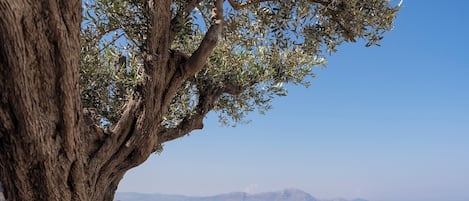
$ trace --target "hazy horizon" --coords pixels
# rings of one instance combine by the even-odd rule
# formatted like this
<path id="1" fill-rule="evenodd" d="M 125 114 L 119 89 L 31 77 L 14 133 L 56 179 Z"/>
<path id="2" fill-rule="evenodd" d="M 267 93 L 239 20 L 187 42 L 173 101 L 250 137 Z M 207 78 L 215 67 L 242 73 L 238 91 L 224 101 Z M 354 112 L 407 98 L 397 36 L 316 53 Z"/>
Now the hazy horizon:
<path id="1" fill-rule="evenodd" d="M 312 86 L 307 89 L 288 85 L 289 95 L 273 102 L 274 108 L 265 115 L 253 113 L 248 117 L 253 122 L 233 128 L 220 127 L 214 114 L 205 119 L 205 130 L 193 132 L 190 136 L 167 143 L 162 155 L 154 155 L 143 165 L 127 172 L 117 191 L 193 195 L 212 195 L 237 191 L 262 192 L 276 191 L 286 188 L 297 188 L 320 198 L 342 197 L 347 199 L 362 198 L 372 201 L 469 201 L 469 57 L 468 53 L 469 19 L 469 1 L 458 0 L 450 1 L 417 1 L 405 0 L 396 21 L 394 30 L 386 34 L 381 47 L 365 48 L 363 44 L 345 44 L 328 58 L 327 68 L 316 67 L 317 78 L 312 79 Z"/>

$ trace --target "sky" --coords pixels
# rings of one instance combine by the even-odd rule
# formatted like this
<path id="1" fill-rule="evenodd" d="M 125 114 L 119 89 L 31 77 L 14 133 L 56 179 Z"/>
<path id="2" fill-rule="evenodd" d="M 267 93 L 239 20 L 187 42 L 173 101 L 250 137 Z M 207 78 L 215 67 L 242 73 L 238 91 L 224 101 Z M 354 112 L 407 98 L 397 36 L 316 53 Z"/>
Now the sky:
<path id="1" fill-rule="evenodd" d="M 338 52 L 329 56 L 327 67 L 316 67 L 317 78 L 312 80 L 312 86 L 308 88 L 289 86 L 289 96 L 276 99 L 273 104 L 274 108 L 263 115 L 253 113 L 248 117 L 252 122 L 234 128 L 220 126 L 214 114 L 205 119 L 205 128 L 188 136 L 165 144 L 165 151 L 159 155 L 154 154 L 142 165 L 129 171 L 119 185 L 118 191 L 194 195 L 210 195 L 238 191 L 253 193 L 281 190 L 287 188 L 298 188 L 320 198 L 365 198 L 371 201 L 469 201 L 469 50 L 469 22 L 469 1 L 463 0 L 442 1 L 430 0 L 406 0 L 403 4 L 393 30 L 386 34 L 381 47 L 366 48 L 361 44 L 347 44 L 340 47 Z"/>

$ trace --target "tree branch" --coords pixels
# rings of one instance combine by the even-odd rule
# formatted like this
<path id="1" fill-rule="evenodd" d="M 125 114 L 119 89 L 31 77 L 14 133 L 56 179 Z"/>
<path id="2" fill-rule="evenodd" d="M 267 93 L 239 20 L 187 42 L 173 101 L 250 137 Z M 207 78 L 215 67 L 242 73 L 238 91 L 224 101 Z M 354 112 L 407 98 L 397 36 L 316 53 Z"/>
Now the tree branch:
<path id="1" fill-rule="evenodd" d="M 228 0 L 229 4 L 234 8 L 232 9 L 238 10 L 243 9 L 251 5 L 255 4 L 259 4 L 259 3 L 271 1 L 272 0 L 249 0 L 245 2 L 242 2 L 240 3 L 235 0 Z M 309 0 L 314 3 L 318 3 L 323 5 L 327 5 L 331 2 L 327 0 Z"/>
<path id="2" fill-rule="evenodd" d="M 183 65 L 184 79 L 194 75 L 196 73 L 204 66 L 208 58 L 211 54 L 216 46 L 218 39 L 221 34 L 223 27 L 224 22 L 223 9 L 223 0 L 215 0 L 215 6 L 212 13 L 212 24 L 211 26 L 205 35 L 200 45 L 199 46 L 190 57 L 184 66 Z"/>
<path id="3" fill-rule="evenodd" d="M 199 85 L 197 87 L 199 92 L 198 103 L 195 109 L 194 108 L 195 114 L 187 115 L 175 128 L 164 128 L 162 125 L 158 133 L 158 144 L 162 144 L 162 143 L 176 139 L 182 137 L 195 130 L 203 128 L 203 120 L 207 113 L 212 110 L 217 100 L 221 95 L 225 93 L 233 95 L 239 95 L 244 91 L 245 87 L 241 86 L 231 83 L 225 83 L 224 87 L 215 87 L 215 85 L 208 84 L 203 86 Z"/>
<path id="4" fill-rule="evenodd" d="M 170 141 L 182 137 L 187 134 L 194 130 L 203 128 L 203 119 L 206 115 L 213 107 L 214 104 L 217 99 L 222 93 L 221 91 L 205 89 L 198 89 L 201 93 L 199 94 L 198 103 L 195 109 L 196 113 L 184 118 L 177 127 L 173 128 L 165 128 L 159 129 L 158 136 L 158 143 L 161 144 L 165 142 Z"/>
<path id="5" fill-rule="evenodd" d="M 256 4 L 269 1 L 271 0 L 249 0 L 245 2 L 239 3 L 235 1 L 237 0 L 228 0 L 229 4 L 236 10 L 239 10 L 249 6 L 253 4 Z"/>

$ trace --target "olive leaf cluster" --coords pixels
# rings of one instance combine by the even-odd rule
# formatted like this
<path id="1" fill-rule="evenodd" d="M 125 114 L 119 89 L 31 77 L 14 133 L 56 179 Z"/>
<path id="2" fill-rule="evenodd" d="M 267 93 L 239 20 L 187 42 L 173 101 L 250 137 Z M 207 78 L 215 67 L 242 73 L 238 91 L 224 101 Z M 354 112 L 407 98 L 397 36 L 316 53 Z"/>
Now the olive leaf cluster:
<path id="1" fill-rule="evenodd" d="M 208 91 L 220 92 L 211 109 L 219 114 L 220 120 L 223 124 L 232 125 L 245 121 L 246 114 L 255 110 L 263 113 L 271 108 L 270 102 L 276 97 L 288 95 L 286 86 L 295 85 L 309 86 L 309 78 L 314 77 L 313 67 L 325 64 L 324 55 L 336 51 L 337 46 L 345 42 L 363 41 L 367 46 L 378 45 L 385 32 L 390 30 L 399 8 L 387 0 L 295 0 L 291 1 L 275 0 L 253 0 L 249 1 L 227 0 L 224 4 L 224 30 L 216 47 L 204 68 L 194 76 L 185 81 L 173 99 L 166 116 L 161 124 L 168 128 L 175 127 L 184 119 L 199 114 L 199 97 Z M 84 4 L 81 38 L 82 42 L 81 63 L 81 96 L 84 106 L 95 110 L 102 124 L 111 125 L 119 119 L 121 109 L 132 93 L 143 73 L 141 53 L 148 29 L 144 0 L 93 0 Z M 173 42 L 171 51 L 190 56 L 199 45 L 210 25 L 213 0 L 175 0 L 171 6 L 174 22 L 178 29 Z M 194 9 L 188 9 L 195 3 Z"/>
<path id="2" fill-rule="evenodd" d="M 95 112 L 98 123 L 103 126 L 109 126 L 118 121 L 120 117 L 120 112 L 132 93 L 143 73 L 142 62 L 139 47 L 143 42 L 146 31 L 146 24 L 141 5 L 122 0 L 98 0 L 83 3 L 83 17 L 81 35 L 81 43 L 80 78 L 81 96 L 83 107 Z"/>

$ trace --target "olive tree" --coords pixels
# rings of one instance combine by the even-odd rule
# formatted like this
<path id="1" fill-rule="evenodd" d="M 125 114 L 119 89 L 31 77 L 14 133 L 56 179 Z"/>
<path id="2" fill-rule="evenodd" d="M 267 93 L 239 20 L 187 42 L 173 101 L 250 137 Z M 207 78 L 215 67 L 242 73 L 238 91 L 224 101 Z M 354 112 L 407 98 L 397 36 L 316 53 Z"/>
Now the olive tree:
<path id="1" fill-rule="evenodd" d="M 312 67 L 324 64 L 324 55 L 334 52 L 337 46 L 345 42 L 361 41 L 367 46 L 379 44 L 385 32 L 391 29 L 398 7 L 385 0 L 298 0 L 292 1 L 270 0 L 91 0 L 83 2 L 76 0 L 0 0 L 0 178 L 8 200 L 29 200 L 112 201 L 118 184 L 126 171 L 144 162 L 151 153 L 161 151 L 163 143 L 185 136 L 195 129 L 202 129 L 204 117 L 211 111 L 217 112 L 223 124 L 233 125 L 243 121 L 249 112 L 256 111 L 263 113 L 269 109 L 272 98 L 286 95 L 285 84 L 308 86 L 309 77 L 313 76 Z"/>

